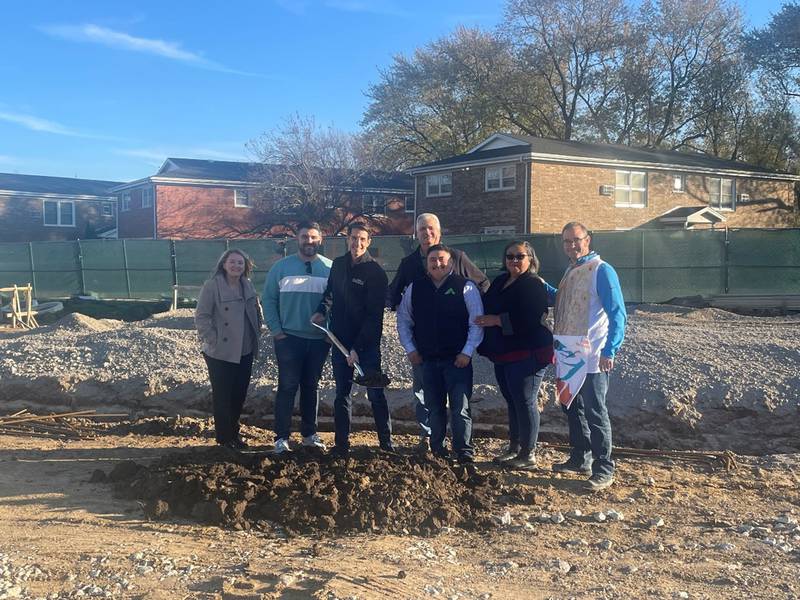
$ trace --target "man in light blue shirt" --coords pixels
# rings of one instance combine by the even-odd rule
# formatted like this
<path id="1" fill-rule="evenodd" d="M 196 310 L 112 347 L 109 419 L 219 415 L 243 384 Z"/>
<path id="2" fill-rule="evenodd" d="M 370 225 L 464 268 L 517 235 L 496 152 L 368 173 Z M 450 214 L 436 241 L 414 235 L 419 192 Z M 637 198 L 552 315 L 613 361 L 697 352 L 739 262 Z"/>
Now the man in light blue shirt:
<path id="1" fill-rule="evenodd" d="M 475 319 L 484 313 L 479 291 L 475 283 L 453 272 L 450 249 L 438 243 L 429 248 L 426 257 L 426 274 L 416 279 L 406 288 L 397 312 L 397 325 L 400 341 L 412 365 L 422 365 L 424 394 L 430 414 L 430 449 L 438 457 L 448 458 L 449 454 L 444 446 L 447 424 L 447 406 L 449 402 L 453 448 L 460 463 L 474 463 L 474 450 L 471 444 L 472 422 L 469 404 L 473 381 L 472 356 L 483 338 L 483 329 L 475 323 Z"/>
<path id="2" fill-rule="evenodd" d="M 272 333 L 278 369 L 278 388 L 275 399 L 275 454 L 290 451 L 289 442 L 291 420 L 296 392 L 300 389 L 301 432 L 303 445 L 324 450 L 325 446 L 317 434 L 318 384 L 330 347 L 325 338 L 325 334 L 311 324 L 310 319 L 322 299 L 327 283 L 332 261 L 317 253 L 323 239 L 318 223 L 303 223 L 297 227 L 298 252 L 280 260 L 269 270 L 262 299 L 266 324 Z"/>

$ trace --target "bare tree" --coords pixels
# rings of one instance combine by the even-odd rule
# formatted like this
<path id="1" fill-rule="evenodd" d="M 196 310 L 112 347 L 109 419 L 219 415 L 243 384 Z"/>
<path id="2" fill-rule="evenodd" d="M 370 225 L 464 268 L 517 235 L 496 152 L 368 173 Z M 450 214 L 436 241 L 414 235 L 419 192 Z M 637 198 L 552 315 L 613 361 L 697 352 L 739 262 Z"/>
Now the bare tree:
<path id="1" fill-rule="evenodd" d="M 800 2 L 787 2 L 764 28 L 751 31 L 746 37 L 746 46 L 749 58 L 775 81 L 786 95 L 796 98 L 800 97 Z"/>
<path id="2" fill-rule="evenodd" d="M 370 103 L 362 122 L 369 145 L 384 168 L 397 168 L 448 157 L 465 151 L 505 124 L 494 103 L 492 91 L 502 70 L 509 68 L 509 55 L 502 42 L 491 35 L 475 29 L 459 28 L 451 35 L 417 50 L 412 57 L 396 56 L 391 66 L 380 73 L 380 81 L 370 87 L 367 93 Z"/>
<path id="3" fill-rule="evenodd" d="M 529 76 L 543 82 L 550 96 L 549 101 L 557 108 L 558 120 L 549 124 L 547 134 L 567 140 L 574 138 L 579 118 L 584 111 L 597 114 L 603 110 L 614 88 L 606 85 L 621 56 L 623 26 L 628 12 L 622 0 L 508 0 L 504 29 Z"/>
<path id="4" fill-rule="evenodd" d="M 253 178 L 261 184 L 255 194 L 255 206 L 258 217 L 251 226 L 254 230 L 269 231 L 279 227 L 293 232 L 296 224 L 302 221 L 317 221 L 330 233 L 339 233 L 355 220 L 370 221 L 379 226 L 384 218 L 363 210 L 361 190 L 365 187 L 378 187 L 381 181 L 392 174 L 380 173 L 371 168 L 371 162 L 360 137 L 331 128 L 320 128 L 312 117 L 292 115 L 279 127 L 262 135 L 248 144 L 248 149 L 259 159 L 260 165 L 253 171 Z"/>

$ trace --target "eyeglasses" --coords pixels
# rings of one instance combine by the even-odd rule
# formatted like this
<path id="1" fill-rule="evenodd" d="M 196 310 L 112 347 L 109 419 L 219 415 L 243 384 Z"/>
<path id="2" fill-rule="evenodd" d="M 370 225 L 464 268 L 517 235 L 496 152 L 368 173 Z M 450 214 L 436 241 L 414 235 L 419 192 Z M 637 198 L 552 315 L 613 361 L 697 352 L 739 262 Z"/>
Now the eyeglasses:
<path id="1" fill-rule="evenodd" d="M 563 239 L 562 242 L 564 245 L 568 245 L 577 244 L 586 239 L 587 239 L 588 235 L 583 237 L 579 237 L 573 238 Z"/>
<path id="2" fill-rule="evenodd" d="M 523 261 L 525 258 L 531 256 L 527 254 L 505 254 L 505 259 L 509 261 Z"/>
<path id="3" fill-rule="evenodd" d="M 312 263 L 309 261 L 304 263 L 305 265 L 306 273 L 308 274 L 312 274 Z"/>

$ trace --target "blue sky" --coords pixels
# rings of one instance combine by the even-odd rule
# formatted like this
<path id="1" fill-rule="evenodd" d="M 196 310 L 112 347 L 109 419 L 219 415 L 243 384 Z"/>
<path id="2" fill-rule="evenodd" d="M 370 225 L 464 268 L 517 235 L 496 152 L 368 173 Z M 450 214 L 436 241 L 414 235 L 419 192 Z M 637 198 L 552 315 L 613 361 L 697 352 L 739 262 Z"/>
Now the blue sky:
<path id="1" fill-rule="evenodd" d="M 0 30 L 0 171 L 126 181 L 153 174 L 167 156 L 236 160 L 249 160 L 244 143 L 279 124 L 290 113 L 315 116 L 318 123 L 355 131 L 367 102 L 364 93 L 395 54 L 409 54 L 417 47 L 450 33 L 458 24 L 491 28 L 501 20 L 505 0 L 236 0 L 225 3 L 158 2 L 112 2 L 97 0 L 53 0 L 34 2 L 2 2 Z M 778 0 L 740 2 L 751 25 L 763 25 L 782 4 Z"/>

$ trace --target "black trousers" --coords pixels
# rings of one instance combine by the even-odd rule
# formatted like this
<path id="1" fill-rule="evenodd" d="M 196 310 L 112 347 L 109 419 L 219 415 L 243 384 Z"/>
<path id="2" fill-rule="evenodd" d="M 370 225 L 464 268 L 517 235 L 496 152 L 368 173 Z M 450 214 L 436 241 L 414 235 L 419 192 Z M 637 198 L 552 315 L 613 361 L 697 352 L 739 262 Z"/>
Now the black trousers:
<path id="1" fill-rule="evenodd" d="M 233 363 L 213 358 L 203 353 L 208 369 L 212 389 L 213 407 L 216 436 L 216 442 L 222 444 L 238 438 L 239 433 L 239 420 L 247 393 L 252 373 L 253 353 L 242 356 L 240 363 Z"/>

